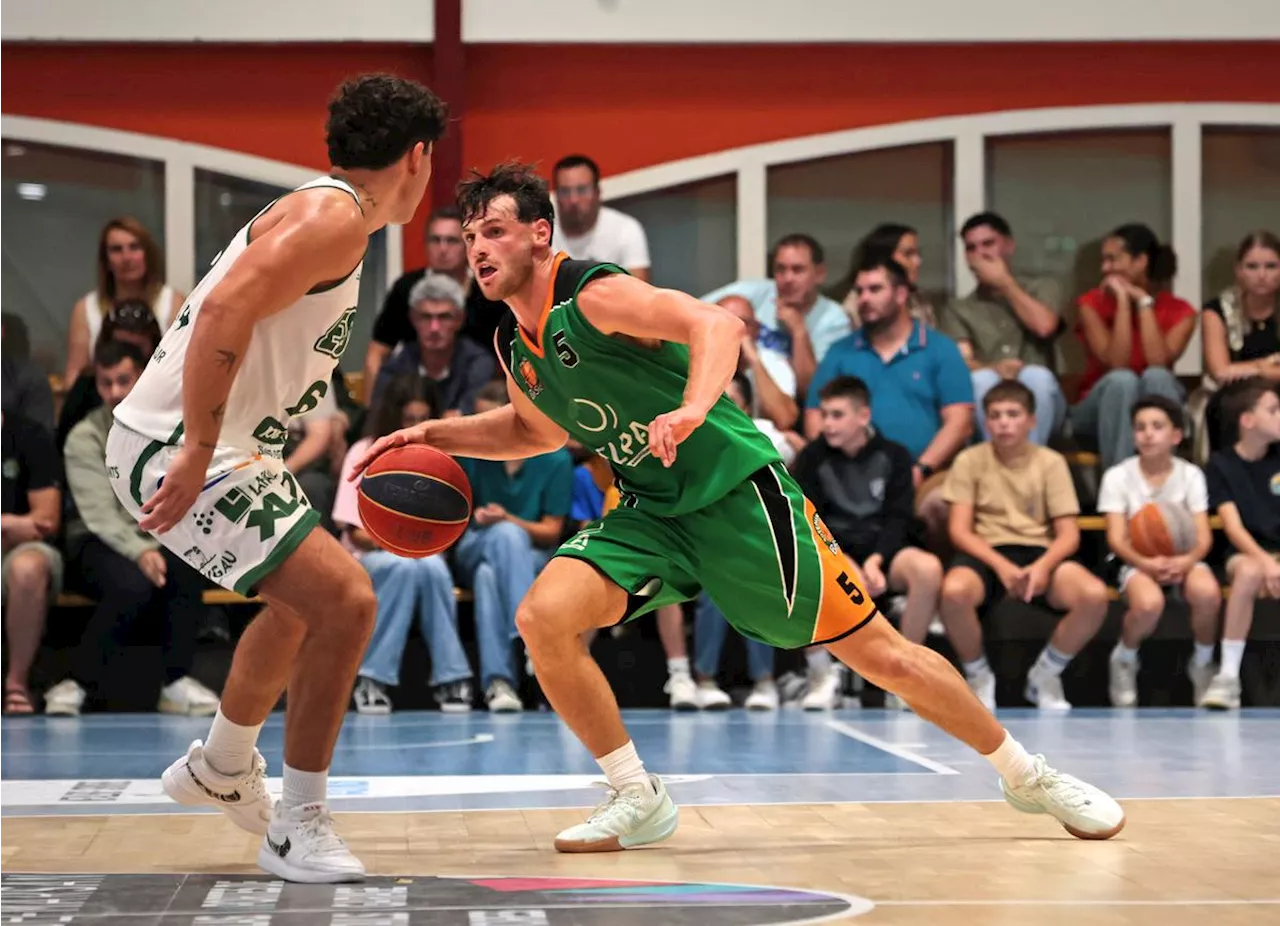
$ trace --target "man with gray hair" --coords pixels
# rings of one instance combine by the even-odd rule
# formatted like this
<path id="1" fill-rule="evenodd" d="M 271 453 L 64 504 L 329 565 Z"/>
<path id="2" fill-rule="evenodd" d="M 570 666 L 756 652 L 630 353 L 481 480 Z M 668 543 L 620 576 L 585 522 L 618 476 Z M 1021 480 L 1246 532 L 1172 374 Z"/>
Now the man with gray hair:
<path id="1" fill-rule="evenodd" d="M 476 395 L 484 385 L 494 377 L 496 370 L 494 353 L 459 335 L 464 319 L 465 292 L 453 278 L 440 274 L 426 274 L 409 293 L 410 319 L 416 336 L 414 341 L 401 344 L 381 366 L 372 395 L 372 404 L 376 405 L 387 383 L 400 374 L 421 375 L 435 382 L 440 392 L 444 416 L 472 413 Z"/>

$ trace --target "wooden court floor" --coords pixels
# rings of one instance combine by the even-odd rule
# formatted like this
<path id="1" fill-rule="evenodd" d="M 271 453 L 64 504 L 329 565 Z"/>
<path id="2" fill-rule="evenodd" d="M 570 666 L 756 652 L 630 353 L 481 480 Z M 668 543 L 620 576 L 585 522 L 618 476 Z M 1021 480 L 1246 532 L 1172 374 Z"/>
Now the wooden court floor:
<path id="1" fill-rule="evenodd" d="M 878 924 L 1115 924 L 1119 926 L 1188 926 L 1280 923 L 1280 798 L 1126 800 L 1128 826 L 1114 841 L 1089 843 L 1073 839 L 1047 817 L 1024 817 L 998 802 L 899 803 L 681 807 L 681 828 L 673 839 L 659 847 L 605 855 L 566 856 L 552 850 L 556 831 L 582 819 L 582 810 L 349 813 L 336 815 L 341 832 L 372 875 L 506 875 L 752 884 L 811 889 L 864 898 L 876 904 L 869 912 L 831 922 Z M 5 817 L 0 832 L 4 873 L 188 873 L 256 875 L 257 840 L 215 814 Z"/>

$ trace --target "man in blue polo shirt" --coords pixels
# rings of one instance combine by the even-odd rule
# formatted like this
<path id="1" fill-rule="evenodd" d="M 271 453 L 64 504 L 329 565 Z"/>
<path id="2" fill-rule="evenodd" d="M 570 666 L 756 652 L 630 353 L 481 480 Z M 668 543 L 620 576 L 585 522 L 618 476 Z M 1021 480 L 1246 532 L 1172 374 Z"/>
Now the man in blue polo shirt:
<path id="1" fill-rule="evenodd" d="M 702 297 L 703 302 L 716 303 L 729 296 L 743 297 L 752 305 L 758 327 L 757 343 L 765 348 L 775 350 L 790 359 L 800 395 L 807 389 L 817 366 L 835 342 L 849 333 L 851 328 L 849 317 L 840 304 L 822 295 L 819 290 L 826 278 L 824 251 L 818 240 L 806 234 L 790 234 L 779 240 L 770 256 L 771 279 L 736 281 Z"/>
<path id="2" fill-rule="evenodd" d="M 462 581 L 472 586 L 481 678 L 488 710 L 495 712 L 520 711 L 523 706 L 516 692 L 511 643 L 516 637 L 515 610 L 560 542 L 573 494 L 573 462 L 568 450 L 562 449 L 521 461 L 495 461 L 459 458 L 473 489 L 473 521 L 454 548 Z M 499 407 L 509 402 L 503 383 L 489 383 L 476 398 L 476 413 Z"/>
<path id="3" fill-rule="evenodd" d="M 911 452 L 919 513 L 934 534 L 939 525 L 921 487 L 931 477 L 948 467 L 956 454 L 966 445 L 974 431 L 973 389 L 969 369 L 954 340 L 913 320 L 908 311 L 910 288 L 905 270 L 893 259 L 869 258 L 858 268 L 854 285 L 862 327 L 834 344 L 820 364 L 810 386 L 805 417 L 806 434 L 812 439 L 821 431 L 820 391 L 829 381 L 844 374 L 864 380 L 871 394 L 872 425 L 883 437 L 904 445 Z"/>

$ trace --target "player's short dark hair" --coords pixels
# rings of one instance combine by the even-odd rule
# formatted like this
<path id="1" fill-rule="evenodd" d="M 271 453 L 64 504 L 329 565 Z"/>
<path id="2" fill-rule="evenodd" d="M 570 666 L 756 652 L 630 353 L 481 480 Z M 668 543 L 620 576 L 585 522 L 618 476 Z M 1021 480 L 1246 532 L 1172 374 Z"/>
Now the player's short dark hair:
<path id="1" fill-rule="evenodd" d="M 457 203 L 465 224 L 482 217 L 493 200 L 504 195 L 510 195 L 515 203 L 517 220 L 527 225 L 542 219 L 554 224 L 554 210 L 546 181 L 536 171 L 532 165 L 509 161 L 498 165 L 487 175 L 473 170 L 470 177 L 460 182 L 457 189 Z"/>
<path id="2" fill-rule="evenodd" d="M 330 101 L 326 137 L 330 164 L 340 168 L 381 170 L 391 166 L 419 143 L 431 144 L 444 134 L 448 113 L 446 105 L 428 88 L 416 82 L 386 74 L 363 74 L 347 80 L 338 89 Z"/>
<path id="3" fill-rule="evenodd" d="M 982 211 L 971 216 L 963 223 L 959 234 L 961 239 L 971 231 L 981 227 L 988 227 L 1004 237 L 1012 237 L 1011 227 L 1007 220 L 997 213 L 992 211 Z"/>
<path id="4" fill-rule="evenodd" d="M 847 398 L 855 403 L 866 406 L 870 406 L 870 391 L 865 382 L 860 378 L 848 375 L 844 375 L 836 377 L 823 386 L 819 393 L 820 399 L 824 400 L 839 398 Z"/>
<path id="5" fill-rule="evenodd" d="M 1178 430 L 1185 430 L 1185 415 L 1182 405 L 1170 398 L 1160 395 L 1148 395 L 1136 401 L 1132 407 L 1131 414 L 1131 423 L 1136 423 L 1137 416 L 1143 410 L 1154 409 L 1164 412 L 1170 421 L 1172 427 Z"/>
<path id="6" fill-rule="evenodd" d="M 780 249 L 789 246 L 803 246 L 809 250 L 812 262 L 817 266 L 825 263 L 825 252 L 823 247 L 817 239 L 810 235 L 803 233 L 792 233 L 786 235 L 777 241 L 768 256 L 769 268 L 771 277 L 773 264 Z"/>
<path id="7" fill-rule="evenodd" d="M 1275 391 L 1275 386 L 1263 377 L 1255 377 L 1232 383 L 1222 389 L 1221 407 L 1222 411 L 1222 422 L 1226 433 L 1238 435 L 1242 416 L 1253 411 L 1267 392 Z"/>
<path id="8" fill-rule="evenodd" d="M 1030 414 L 1034 415 L 1036 411 L 1036 401 L 1034 393 L 1024 384 L 1015 380 L 1002 380 L 985 393 L 982 404 L 984 412 L 988 412 L 992 405 L 998 402 L 1011 402 L 1019 404 Z"/>
<path id="9" fill-rule="evenodd" d="M 133 343 L 115 340 L 100 340 L 95 349 L 93 358 L 95 367 L 101 369 L 109 369 L 116 366 L 126 360 L 131 360 L 140 372 L 146 365 L 146 359 L 142 351 Z"/>
<path id="10" fill-rule="evenodd" d="M 554 166 L 552 174 L 553 182 L 560 171 L 580 167 L 587 167 L 592 175 L 594 185 L 599 186 L 600 170 L 598 164 L 590 157 L 580 154 L 571 154 L 560 159 Z"/>
<path id="11" fill-rule="evenodd" d="M 868 253 L 860 258 L 854 269 L 852 276 L 854 284 L 861 273 L 873 272 L 884 269 L 894 287 L 911 287 L 909 277 L 904 267 L 891 256 L 880 253 Z"/>
<path id="12" fill-rule="evenodd" d="M 456 205 L 445 205 L 432 210 L 428 217 L 425 227 L 428 230 L 436 221 L 456 221 L 461 224 L 462 218 L 461 214 Z"/>

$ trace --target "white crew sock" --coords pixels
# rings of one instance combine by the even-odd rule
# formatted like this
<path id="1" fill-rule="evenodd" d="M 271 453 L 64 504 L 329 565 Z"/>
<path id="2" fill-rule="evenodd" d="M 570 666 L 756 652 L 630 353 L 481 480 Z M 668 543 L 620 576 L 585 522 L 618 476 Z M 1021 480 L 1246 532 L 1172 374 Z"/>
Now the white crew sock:
<path id="1" fill-rule="evenodd" d="M 685 676 L 690 676 L 690 666 L 688 656 L 668 658 L 667 663 L 668 677 Z"/>
<path id="2" fill-rule="evenodd" d="M 628 784 L 643 784 L 650 787 L 649 777 L 632 741 L 628 740 L 626 744 L 596 760 L 605 774 L 609 784 L 614 790 L 620 790 Z"/>
<path id="3" fill-rule="evenodd" d="M 253 752 L 262 724 L 242 725 L 227 720 L 220 708 L 216 713 L 202 751 L 205 760 L 215 772 L 228 777 L 238 776 L 250 770 L 253 760 Z"/>
<path id="4" fill-rule="evenodd" d="M 995 751 L 984 756 L 993 766 L 1009 785 L 1016 787 L 1028 782 L 1035 774 L 1034 758 L 1006 731 L 1005 738 Z"/>
<path id="5" fill-rule="evenodd" d="M 990 673 L 989 664 L 985 655 L 981 655 L 974 660 L 963 662 L 962 667 L 966 678 L 971 679 L 980 674 Z"/>
<path id="6" fill-rule="evenodd" d="M 283 789 L 280 804 L 281 809 L 296 808 L 307 804 L 322 803 L 326 801 L 328 770 L 313 772 L 300 771 L 285 764 L 283 770 Z"/>
<path id="7" fill-rule="evenodd" d="M 1032 669 L 1032 673 L 1042 673 L 1054 676 L 1060 676 L 1063 671 L 1074 657 L 1070 654 L 1062 653 L 1049 643 L 1042 651 Z"/>
<path id="8" fill-rule="evenodd" d="M 1127 665 L 1132 665 L 1137 662 L 1138 650 L 1131 648 L 1118 641 L 1110 657 L 1115 661 Z"/>
<path id="9" fill-rule="evenodd" d="M 1246 640 L 1229 640 L 1224 638 L 1221 643 L 1221 662 L 1219 674 L 1233 678 L 1238 678 L 1243 655 L 1246 645 Z"/>
<path id="10" fill-rule="evenodd" d="M 1215 647 L 1212 643 L 1208 644 L 1194 643 L 1194 649 L 1193 662 L 1196 667 L 1202 667 L 1210 665 L 1212 661 Z"/>
<path id="11" fill-rule="evenodd" d="M 829 652 L 824 647 L 812 647 L 806 651 L 805 657 L 809 672 L 815 675 L 822 675 L 831 669 L 833 660 Z"/>

